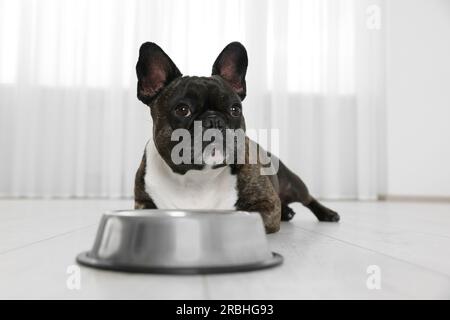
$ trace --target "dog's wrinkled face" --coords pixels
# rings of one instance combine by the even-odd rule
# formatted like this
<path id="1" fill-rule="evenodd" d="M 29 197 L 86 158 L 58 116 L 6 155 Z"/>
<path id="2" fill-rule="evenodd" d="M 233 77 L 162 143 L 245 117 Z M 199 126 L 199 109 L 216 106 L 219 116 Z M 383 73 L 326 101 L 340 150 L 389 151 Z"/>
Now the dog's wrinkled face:
<path id="1" fill-rule="evenodd" d="M 136 66 L 138 80 L 137 93 L 139 99 L 150 107 L 153 123 L 153 139 L 159 153 L 170 167 L 176 172 L 182 174 L 189 170 L 203 168 L 206 163 L 195 161 L 194 142 L 196 135 L 203 135 L 209 129 L 213 129 L 223 134 L 223 146 L 221 150 L 226 154 L 225 139 L 227 129 L 241 129 L 245 132 L 245 122 L 242 112 L 242 102 L 246 94 L 245 76 L 248 62 L 245 48 L 240 43 L 234 42 L 228 45 L 220 54 L 214 63 L 211 77 L 198 77 L 182 76 L 180 72 L 176 66 L 160 47 L 153 43 L 144 43 L 140 49 L 138 62 Z M 188 161 L 181 163 L 174 163 L 172 150 L 180 142 L 172 137 L 174 133 L 178 128 L 190 133 L 192 150 Z M 210 142 L 202 141 L 201 153 Z"/>

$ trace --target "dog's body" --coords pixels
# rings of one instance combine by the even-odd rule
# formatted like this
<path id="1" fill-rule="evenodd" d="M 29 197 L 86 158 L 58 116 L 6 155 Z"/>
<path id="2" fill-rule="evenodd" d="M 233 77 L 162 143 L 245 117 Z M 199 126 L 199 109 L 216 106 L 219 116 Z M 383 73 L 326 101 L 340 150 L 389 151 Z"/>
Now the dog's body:
<path id="1" fill-rule="evenodd" d="M 135 209 L 223 209 L 259 212 L 263 219 L 267 232 L 275 232 L 279 230 L 281 220 L 290 220 L 295 213 L 287 205 L 293 202 L 299 202 L 308 207 L 320 221 L 339 221 L 339 214 L 323 206 L 310 195 L 304 183 L 275 157 L 269 154 L 272 160 L 276 160 L 279 165 L 277 173 L 270 175 L 261 174 L 262 164 L 259 160 L 255 163 L 248 162 L 248 152 L 243 163 L 211 165 L 203 163 L 174 163 L 172 152 L 176 144 L 171 138 L 175 129 L 183 129 L 193 133 L 193 121 L 201 121 L 203 129 L 216 129 L 222 131 L 230 129 L 245 131 L 245 120 L 241 112 L 241 101 L 245 98 L 246 92 L 245 76 L 247 67 L 247 55 L 244 47 L 238 43 L 231 43 L 221 53 L 214 64 L 212 77 L 182 77 L 180 72 L 170 59 L 156 44 L 146 43 L 141 46 L 139 59 L 136 67 L 138 79 L 138 98 L 150 107 L 154 124 L 153 131 L 153 141 L 148 142 L 139 168 L 136 175 L 135 190 Z M 245 150 L 256 143 L 245 137 Z M 195 155 L 189 153 L 189 159 L 194 159 Z"/>

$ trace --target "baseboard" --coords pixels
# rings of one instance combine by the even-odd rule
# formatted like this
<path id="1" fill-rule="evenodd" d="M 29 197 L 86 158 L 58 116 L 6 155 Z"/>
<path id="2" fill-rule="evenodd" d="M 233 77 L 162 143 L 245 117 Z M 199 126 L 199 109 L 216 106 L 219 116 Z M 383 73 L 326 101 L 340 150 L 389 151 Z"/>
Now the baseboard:
<path id="1" fill-rule="evenodd" d="M 408 202 L 450 202 L 450 196 L 441 196 L 409 195 L 379 195 L 377 200 L 384 201 L 389 201 Z"/>

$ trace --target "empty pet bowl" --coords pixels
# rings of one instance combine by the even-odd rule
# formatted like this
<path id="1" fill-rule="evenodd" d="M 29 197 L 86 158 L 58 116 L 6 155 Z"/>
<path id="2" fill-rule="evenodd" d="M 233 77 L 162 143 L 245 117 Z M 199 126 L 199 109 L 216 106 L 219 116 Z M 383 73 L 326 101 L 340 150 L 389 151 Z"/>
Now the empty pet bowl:
<path id="1" fill-rule="evenodd" d="M 189 274 L 245 271 L 268 268 L 281 264 L 283 260 L 282 256 L 269 250 L 262 219 L 258 213 L 251 213 L 239 211 L 150 210 L 131 210 L 129 211 L 114 211 L 103 214 L 92 251 L 79 254 L 77 260 L 80 264 L 97 268 L 135 272 L 164 273 L 185 273 Z"/>

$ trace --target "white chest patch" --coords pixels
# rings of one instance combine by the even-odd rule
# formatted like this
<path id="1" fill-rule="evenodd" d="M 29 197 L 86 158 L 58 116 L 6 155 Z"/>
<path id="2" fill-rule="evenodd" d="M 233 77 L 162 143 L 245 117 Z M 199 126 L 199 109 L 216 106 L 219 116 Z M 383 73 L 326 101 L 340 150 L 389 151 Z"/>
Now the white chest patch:
<path id="1" fill-rule="evenodd" d="M 237 176 L 230 173 L 230 167 L 225 167 L 216 169 L 206 168 L 203 170 L 191 170 L 182 175 L 173 172 L 160 155 L 154 145 L 153 141 L 149 141 L 146 148 L 146 161 L 145 190 L 150 196 L 157 207 L 161 209 L 211 209 L 234 210 L 237 199 Z"/>

